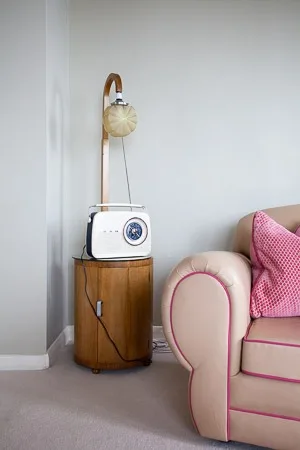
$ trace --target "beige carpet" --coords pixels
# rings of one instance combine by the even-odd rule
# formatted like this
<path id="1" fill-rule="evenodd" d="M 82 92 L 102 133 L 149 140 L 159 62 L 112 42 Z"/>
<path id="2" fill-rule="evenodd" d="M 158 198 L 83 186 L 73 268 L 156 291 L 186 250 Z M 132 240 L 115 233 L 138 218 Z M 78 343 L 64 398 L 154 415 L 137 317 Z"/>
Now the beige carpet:
<path id="1" fill-rule="evenodd" d="M 66 347 L 53 367 L 48 370 L 37 372 L 0 372 L 0 450 L 87 450 L 110 449 L 165 450 L 218 449 L 253 450 L 258 448 L 234 443 L 223 443 L 205 440 L 196 434 L 192 426 L 187 404 L 187 391 L 188 373 L 176 362 L 171 354 L 157 354 L 151 367 L 128 371 L 104 373 L 95 376 L 87 369 L 77 366 L 72 360 L 72 347 Z"/>

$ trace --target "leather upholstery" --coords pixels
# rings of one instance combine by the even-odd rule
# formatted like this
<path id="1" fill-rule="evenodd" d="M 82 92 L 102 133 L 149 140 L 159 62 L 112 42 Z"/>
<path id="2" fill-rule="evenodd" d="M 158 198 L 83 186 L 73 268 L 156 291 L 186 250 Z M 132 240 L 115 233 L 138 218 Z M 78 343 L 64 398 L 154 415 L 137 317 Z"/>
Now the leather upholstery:
<path id="1" fill-rule="evenodd" d="M 264 378 L 249 376 L 240 372 L 237 376 L 231 378 L 230 386 L 231 388 L 231 402 L 230 409 L 233 410 L 247 411 L 260 414 L 277 415 L 288 418 L 300 418 L 300 402 L 294 400 L 300 397 L 300 383 L 284 382 L 277 380 L 271 380 Z"/>
<path id="2" fill-rule="evenodd" d="M 246 332 L 250 319 L 248 313 L 249 309 L 251 274 L 249 261 L 241 255 L 229 252 L 208 252 L 186 258 L 172 271 L 166 283 L 163 295 L 162 310 L 162 316 L 165 334 L 171 348 L 178 359 L 191 373 L 190 388 L 190 405 L 195 424 L 201 434 L 214 439 L 227 440 L 229 397 L 228 376 L 237 374 L 240 369 L 240 360 L 242 340 Z"/>
<path id="3" fill-rule="evenodd" d="M 248 259 L 253 213 L 240 220 L 235 236 L 234 245 L 235 252 L 205 252 L 185 258 L 172 271 L 165 284 L 162 300 L 162 317 L 164 332 L 171 348 L 178 360 L 190 373 L 189 398 L 192 419 L 197 430 L 203 436 L 225 441 L 235 440 L 282 450 L 299 450 L 300 433 L 300 383 L 282 381 L 271 377 L 300 377 L 300 368 L 296 359 L 300 360 L 300 349 L 292 346 L 300 344 L 300 335 L 297 325 L 300 319 L 261 319 L 250 326 L 249 305 L 251 286 L 251 267 Z M 265 210 L 273 218 L 291 231 L 295 231 L 300 222 L 300 204 L 287 207 Z M 250 371 L 261 370 L 271 379 L 241 373 L 241 369 Z M 275 346 L 274 341 L 286 344 Z M 267 341 L 263 342 L 251 342 L 256 340 Z"/>
<path id="4" fill-rule="evenodd" d="M 272 218 L 281 225 L 291 231 L 295 232 L 300 223 L 300 204 L 298 205 L 293 205 L 276 208 L 271 208 L 263 210 Z M 243 254 L 249 258 L 250 252 L 250 242 L 252 234 L 252 224 L 254 213 L 249 214 L 241 219 L 238 224 L 235 233 L 233 245 L 233 251 Z"/>
<path id="5" fill-rule="evenodd" d="M 300 422 L 293 420 L 283 420 L 279 418 L 265 415 L 261 415 L 240 411 L 231 411 L 230 414 L 231 432 L 232 440 L 248 443 L 274 449 L 275 450 L 299 450 L 300 434 Z"/>
<path id="6" fill-rule="evenodd" d="M 300 382 L 300 317 L 293 317 L 289 318 L 261 318 L 254 320 L 244 340 L 242 356 L 242 372 L 256 376 L 274 378 L 280 378 L 284 380 L 296 381 Z"/>

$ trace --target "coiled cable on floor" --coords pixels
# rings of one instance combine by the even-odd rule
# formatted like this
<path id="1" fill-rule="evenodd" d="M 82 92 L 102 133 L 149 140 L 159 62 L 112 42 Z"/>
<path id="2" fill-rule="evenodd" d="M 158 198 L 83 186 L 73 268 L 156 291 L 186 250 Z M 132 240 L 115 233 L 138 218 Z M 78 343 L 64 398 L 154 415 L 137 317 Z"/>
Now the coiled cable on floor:
<path id="1" fill-rule="evenodd" d="M 166 340 L 164 339 L 154 339 L 153 342 L 153 351 L 156 353 L 171 353 L 171 350 Z"/>

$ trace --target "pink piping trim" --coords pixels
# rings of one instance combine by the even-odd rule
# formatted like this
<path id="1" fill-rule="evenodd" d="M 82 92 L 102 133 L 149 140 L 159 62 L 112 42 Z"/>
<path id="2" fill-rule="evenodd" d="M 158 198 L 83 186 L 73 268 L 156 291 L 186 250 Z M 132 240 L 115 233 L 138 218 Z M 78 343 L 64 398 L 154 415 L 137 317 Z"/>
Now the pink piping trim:
<path id="1" fill-rule="evenodd" d="M 264 416 L 281 419 L 286 420 L 295 421 L 300 422 L 300 418 L 293 417 L 289 416 L 281 415 L 270 413 L 266 413 L 258 411 L 253 410 L 249 410 L 240 408 L 236 408 L 232 407 L 234 408 L 230 408 L 230 411 L 234 411 L 239 412 Z"/>
<path id="2" fill-rule="evenodd" d="M 192 276 L 197 275 L 206 275 L 211 277 L 217 281 L 223 288 L 226 294 L 228 300 L 229 312 L 228 337 L 227 341 L 228 341 L 227 369 L 227 437 L 226 437 L 229 442 L 230 438 L 230 419 L 229 415 L 230 405 L 230 356 L 231 334 L 231 302 L 229 293 L 227 288 L 223 282 L 218 279 L 215 275 L 206 272 L 200 271 L 196 271 L 185 276 L 177 283 L 174 289 L 171 300 L 170 309 L 170 318 L 171 330 L 174 341 L 181 355 L 185 361 L 189 364 L 192 369 L 189 384 L 189 404 L 191 412 L 193 422 L 199 434 L 201 434 L 197 426 L 193 412 L 192 406 L 191 395 L 191 390 L 192 380 L 194 373 L 194 369 L 191 364 L 186 358 L 177 341 L 175 336 L 172 317 L 173 305 L 174 300 L 176 291 L 179 285 L 186 279 Z"/>
<path id="3" fill-rule="evenodd" d="M 285 343 L 281 342 L 271 341 L 264 340 L 248 339 L 244 338 L 244 341 L 248 343 L 258 343 L 272 345 L 280 346 L 291 347 L 300 348 L 300 345 L 298 344 Z"/>
<path id="4" fill-rule="evenodd" d="M 256 258 L 257 261 L 260 265 L 260 273 L 263 269 L 263 265 L 258 255 L 257 248 L 255 244 L 254 234 L 256 230 L 254 226 L 257 213 L 259 212 L 257 211 L 254 215 L 252 221 L 252 231 L 251 235 L 252 247 L 254 251 Z"/>
<path id="5" fill-rule="evenodd" d="M 254 226 L 256 216 L 258 212 L 258 211 L 254 214 L 252 222 L 252 234 L 251 232 L 252 247 L 254 251 L 256 258 L 257 261 L 260 266 L 259 268 L 256 268 L 260 271 L 259 272 L 254 284 L 253 285 L 251 290 L 250 301 L 250 311 L 252 308 L 252 293 L 254 290 L 263 273 L 263 265 L 258 255 L 257 249 L 255 243 L 254 234 L 256 230 Z M 254 317 L 257 318 L 259 317 Z M 250 330 L 251 326 L 249 329 Z"/>
<path id="6" fill-rule="evenodd" d="M 267 374 L 257 373 L 245 370 L 242 370 L 242 373 L 252 376 L 267 379 L 276 380 L 294 383 L 300 383 L 300 380 L 298 379 L 287 378 L 278 376 L 269 375 Z"/>
<path id="7" fill-rule="evenodd" d="M 254 321 L 251 321 L 247 329 L 246 336 L 245 334 L 244 340 L 245 342 L 250 343 L 257 343 L 274 345 L 281 346 L 291 347 L 300 348 L 300 344 L 285 343 L 285 342 L 274 341 L 258 339 L 248 339 L 248 337 Z"/>

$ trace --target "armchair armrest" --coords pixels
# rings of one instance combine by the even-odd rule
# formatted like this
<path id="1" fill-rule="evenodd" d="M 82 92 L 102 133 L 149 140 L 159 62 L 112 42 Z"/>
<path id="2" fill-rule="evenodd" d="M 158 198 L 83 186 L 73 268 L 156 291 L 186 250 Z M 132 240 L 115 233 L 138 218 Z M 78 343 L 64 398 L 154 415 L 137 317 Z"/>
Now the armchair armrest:
<path id="1" fill-rule="evenodd" d="M 242 340 L 245 334 L 250 321 L 249 308 L 251 285 L 251 268 L 249 260 L 241 254 L 230 252 L 217 251 L 201 253 L 185 258 L 171 273 L 165 285 L 162 301 L 162 317 L 164 332 L 170 346 L 180 363 L 191 372 L 190 385 L 190 404 L 192 416 L 199 433 L 204 436 L 225 441 L 229 439 L 229 423 L 228 412 L 230 404 L 230 376 L 234 376 L 240 371 L 241 351 Z"/>

